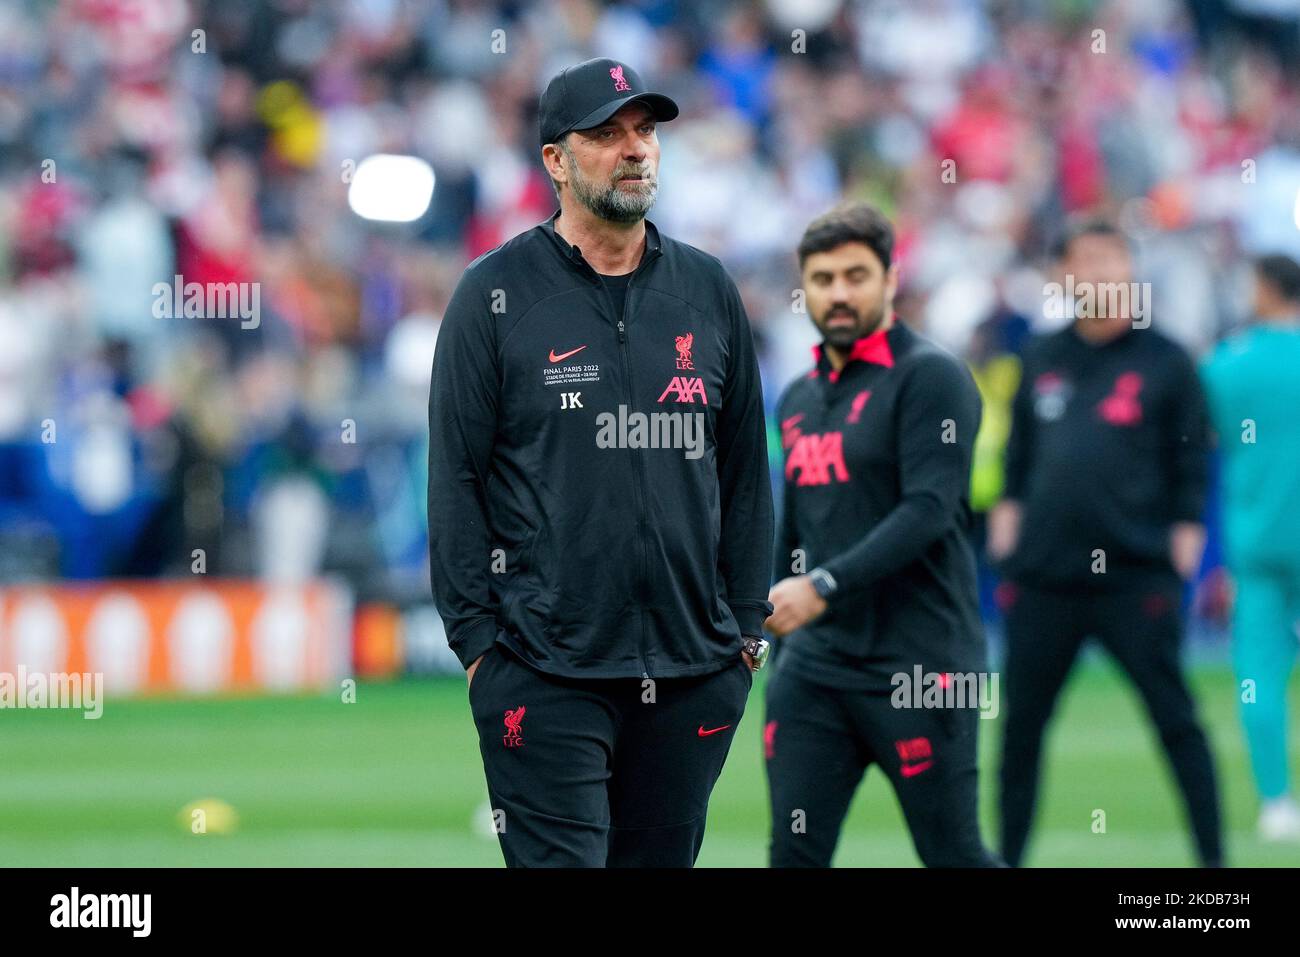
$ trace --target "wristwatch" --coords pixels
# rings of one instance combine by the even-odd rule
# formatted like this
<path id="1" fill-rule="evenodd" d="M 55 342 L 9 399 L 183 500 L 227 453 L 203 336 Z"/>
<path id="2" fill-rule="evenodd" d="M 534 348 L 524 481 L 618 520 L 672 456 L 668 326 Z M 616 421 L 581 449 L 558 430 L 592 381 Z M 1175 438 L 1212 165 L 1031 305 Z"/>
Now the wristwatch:
<path id="1" fill-rule="evenodd" d="M 742 635 L 742 649 L 749 655 L 753 662 L 753 671 L 761 670 L 765 664 L 770 650 L 771 644 L 768 640 L 757 636 Z"/>
<path id="2" fill-rule="evenodd" d="M 824 600 L 828 601 L 838 588 L 837 582 L 829 572 L 822 568 L 818 567 L 809 572 L 809 578 L 816 593 Z"/>

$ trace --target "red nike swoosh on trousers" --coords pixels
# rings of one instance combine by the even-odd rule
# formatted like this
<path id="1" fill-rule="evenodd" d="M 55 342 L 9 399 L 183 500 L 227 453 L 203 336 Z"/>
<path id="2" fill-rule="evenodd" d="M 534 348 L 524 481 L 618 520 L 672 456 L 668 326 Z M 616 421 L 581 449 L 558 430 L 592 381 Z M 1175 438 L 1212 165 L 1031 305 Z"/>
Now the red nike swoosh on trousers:
<path id="1" fill-rule="evenodd" d="M 698 729 L 698 736 L 703 737 L 707 736 L 726 730 L 732 726 L 728 725 L 706 731 L 704 727 L 700 726 Z"/>
<path id="2" fill-rule="evenodd" d="M 560 361 L 586 348 L 586 344 L 575 349 L 557 356 L 553 348 L 549 354 L 549 362 L 554 363 Z"/>
<path id="3" fill-rule="evenodd" d="M 899 768 L 904 777 L 912 777 L 926 770 L 932 766 L 933 760 L 929 760 L 915 765 L 904 765 Z"/>

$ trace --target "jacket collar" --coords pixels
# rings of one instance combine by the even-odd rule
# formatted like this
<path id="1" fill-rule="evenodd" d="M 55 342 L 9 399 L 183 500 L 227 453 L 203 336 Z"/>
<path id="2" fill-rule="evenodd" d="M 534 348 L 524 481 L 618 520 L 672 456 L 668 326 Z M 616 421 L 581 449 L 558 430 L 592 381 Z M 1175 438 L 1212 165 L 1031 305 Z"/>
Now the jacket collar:
<path id="1" fill-rule="evenodd" d="M 881 329 L 855 341 L 845 364 L 840 370 L 834 370 L 825 354 L 824 343 L 820 343 L 811 347 L 815 364 L 814 375 L 824 371 L 831 382 L 837 381 L 842 371 L 855 361 L 874 363 L 889 368 L 894 364 L 893 350 L 889 341 L 889 334 L 900 325 L 895 314 L 888 329 Z"/>
<path id="2" fill-rule="evenodd" d="M 599 275 L 582 255 L 579 247 L 572 245 L 555 230 L 555 223 L 562 211 L 557 209 L 548 219 L 539 225 L 540 229 L 549 236 L 555 247 L 565 259 L 577 268 L 584 269 L 598 279 Z M 646 235 L 646 246 L 642 259 L 643 265 L 662 253 L 661 237 L 657 228 L 649 219 L 645 219 Z"/>

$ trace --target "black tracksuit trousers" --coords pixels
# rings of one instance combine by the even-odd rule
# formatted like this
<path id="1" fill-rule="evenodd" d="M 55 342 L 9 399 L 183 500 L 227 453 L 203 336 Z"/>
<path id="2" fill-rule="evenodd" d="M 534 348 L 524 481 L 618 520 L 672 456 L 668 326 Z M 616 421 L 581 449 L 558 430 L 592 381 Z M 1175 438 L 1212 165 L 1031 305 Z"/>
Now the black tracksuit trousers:
<path id="1" fill-rule="evenodd" d="M 1034 814 L 1044 732 L 1083 640 L 1094 634 L 1134 682 L 1156 727 L 1184 800 L 1202 866 L 1218 866 L 1222 861 L 1219 803 L 1211 755 L 1179 663 L 1181 584 L 1177 579 L 1160 577 L 1141 586 L 1108 592 L 1051 591 L 1019 585 L 1010 586 L 1006 608 L 1007 656 L 1004 668 L 1004 719 L 1000 798 L 1002 855 L 1011 866 L 1020 864 Z"/>
<path id="2" fill-rule="evenodd" d="M 719 671 L 693 677 L 646 680 L 636 678 L 570 679 L 538 672 L 499 642 L 486 654 L 474 674 L 469 691 L 496 827 L 506 864 L 511 867 L 692 867 L 701 848 L 709 799 L 742 716 L 754 676 L 741 657 Z"/>
<path id="3" fill-rule="evenodd" d="M 996 867 L 1002 863 L 985 848 L 979 833 L 977 806 L 977 708 L 897 708 L 888 694 L 830 688 L 803 677 L 778 663 L 767 685 L 764 748 L 772 811 L 770 858 L 771 867 L 829 867 L 849 804 L 869 765 L 877 762 L 894 787 L 921 862 L 929 867 Z"/>

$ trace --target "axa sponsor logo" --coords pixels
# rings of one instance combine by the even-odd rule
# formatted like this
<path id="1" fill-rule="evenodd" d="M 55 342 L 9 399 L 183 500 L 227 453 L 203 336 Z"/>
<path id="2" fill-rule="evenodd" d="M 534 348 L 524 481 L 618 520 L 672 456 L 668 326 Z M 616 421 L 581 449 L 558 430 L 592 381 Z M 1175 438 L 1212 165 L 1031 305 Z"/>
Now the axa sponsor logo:
<path id="1" fill-rule="evenodd" d="M 851 478 L 844 457 L 842 432 L 804 433 L 799 429 L 800 414 L 782 422 L 782 434 L 783 444 L 786 449 L 785 478 L 800 486 L 826 485 L 832 482 L 846 482 Z"/>
<path id="2" fill-rule="evenodd" d="M 690 376 L 674 375 L 660 395 L 657 401 L 663 404 L 666 400 L 681 403 L 695 403 L 697 399 L 704 405 L 709 405 L 705 384 L 700 376 Z M 676 355 L 676 368 L 680 371 L 695 371 L 692 355 L 694 335 L 690 333 L 675 336 L 674 344 Z"/>
<path id="3" fill-rule="evenodd" d="M 670 394 L 676 397 L 670 400 L 674 402 L 694 403 L 697 397 L 704 405 L 708 405 L 708 400 L 703 380 L 699 377 L 690 377 L 674 376 L 659 397 L 657 401 L 662 404 Z"/>

